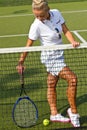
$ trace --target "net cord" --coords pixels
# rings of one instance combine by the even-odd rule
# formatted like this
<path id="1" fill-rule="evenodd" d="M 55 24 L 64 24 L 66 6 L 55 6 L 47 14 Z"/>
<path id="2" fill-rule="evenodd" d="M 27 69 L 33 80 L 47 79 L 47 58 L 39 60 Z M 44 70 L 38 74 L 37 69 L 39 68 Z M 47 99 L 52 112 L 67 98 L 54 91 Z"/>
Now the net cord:
<path id="1" fill-rule="evenodd" d="M 54 50 L 59 50 L 72 49 L 76 49 L 71 45 L 73 44 L 64 44 L 62 45 L 58 45 L 44 46 L 34 46 L 26 47 L 22 47 L 8 48 L 1 48 L 0 50 L 0 54 L 11 53 L 17 53 L 18 52 L 19 53 L 24 52 L 28 52 L 41 51 Z M 87 42 L 83 43 L 81 43 L 80 46 L 76 47 L 77 49 L 80 48 L 87 48 Z"/>

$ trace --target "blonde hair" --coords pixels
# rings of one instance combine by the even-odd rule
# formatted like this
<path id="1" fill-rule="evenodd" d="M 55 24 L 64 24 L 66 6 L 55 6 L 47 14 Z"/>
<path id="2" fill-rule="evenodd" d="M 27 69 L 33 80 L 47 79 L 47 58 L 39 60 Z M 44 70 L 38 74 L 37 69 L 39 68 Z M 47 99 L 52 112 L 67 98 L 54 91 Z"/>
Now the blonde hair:
<path id="1" fill-rule="evenodd" d="M 33 0 L 32 4 L 32 8 L 35 9 L 40 10 L 44 10 L 48 11 L 49 10 L 48 3 L 46 0 Z"/>

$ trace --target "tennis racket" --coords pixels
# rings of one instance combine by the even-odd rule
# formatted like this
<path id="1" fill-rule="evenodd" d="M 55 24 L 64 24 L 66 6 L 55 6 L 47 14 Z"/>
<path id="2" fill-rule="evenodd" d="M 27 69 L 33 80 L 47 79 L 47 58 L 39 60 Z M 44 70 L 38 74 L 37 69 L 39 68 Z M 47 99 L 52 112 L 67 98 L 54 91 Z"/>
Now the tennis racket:
<path id="1" fill-rule="evenodd" d="M 26 92 L 24 86 L 24 73 L 22 68 L 22 74 L 20 74 L 20 78 L 21 88 L 20 96 L 16 102 L 13 107 L 12 114 L 13 120 L 17 126 L 24 128 L 30 127 L 36 124 L 36 122 L 38 118 L 38 110 L 36 106 L 32 100 L 26 95 Z M 25 96 L 22 96 L 22 95 L 24 91 Z"/>

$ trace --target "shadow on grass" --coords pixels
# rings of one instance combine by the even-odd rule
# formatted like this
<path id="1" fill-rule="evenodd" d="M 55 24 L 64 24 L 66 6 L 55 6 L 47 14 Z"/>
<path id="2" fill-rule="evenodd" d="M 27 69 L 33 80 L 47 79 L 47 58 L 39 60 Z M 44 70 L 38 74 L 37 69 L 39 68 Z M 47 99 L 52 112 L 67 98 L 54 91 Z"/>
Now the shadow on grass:
<path id="1" fill-rule="evenodd" d="M 64 128 L 58 129 L 60 128 L 56 129 L 52 129 L 55 130 L 87 130 L 87 127 L 83 127 L 77 128 L 72 127 L 70 128 Z"/>
<path id="2" fill-rule="evenodd" d="M 14 14 L 25 13 L 29 11 L 27 10 L 17 10 L 19 11 L 15 11 Z"/>
<path id="3" fill-rule="evenodd" d="M 87 94 L 84 94 L 84 95 L 77 97 L 77 107 L 85 103 L 87 103 Z M 87 109 L 85 107 L 84 110 L 83 110 L 85 114 L 85 116 L 81 116 L 80 118 L 81 124 L 82 125 L 86 123 L 87 123 L 87 110 L 86 112 Z M 60 111 L 62 109 L 64 109 L 63 114 L 64 115 L 66 116 L 67 108 L 68 110 L 69 106 L 68 104 L 66 105 L 61 108 L 60 107 Z"/>

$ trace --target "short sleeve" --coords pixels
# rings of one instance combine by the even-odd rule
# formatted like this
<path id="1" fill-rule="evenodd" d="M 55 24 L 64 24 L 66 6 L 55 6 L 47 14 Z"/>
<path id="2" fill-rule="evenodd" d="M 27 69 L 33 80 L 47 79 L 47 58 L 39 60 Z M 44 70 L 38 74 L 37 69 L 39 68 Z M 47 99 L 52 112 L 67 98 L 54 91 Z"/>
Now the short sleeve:
<path id="1" fill-rule="evenodd" d="M 65 23 L 65 21 L 63 17 L 59 11 L 58 10 L 60 22 L 61 24 Z"/>
<path id="2" fill-rule="evenodd" d="M 32 24 L 30 28 L 28 36 L 30 38 L 28 39 L 37 40 L 39 36 L 38 30 L 38 26 L 37 26 L 34 24 Z"/>

